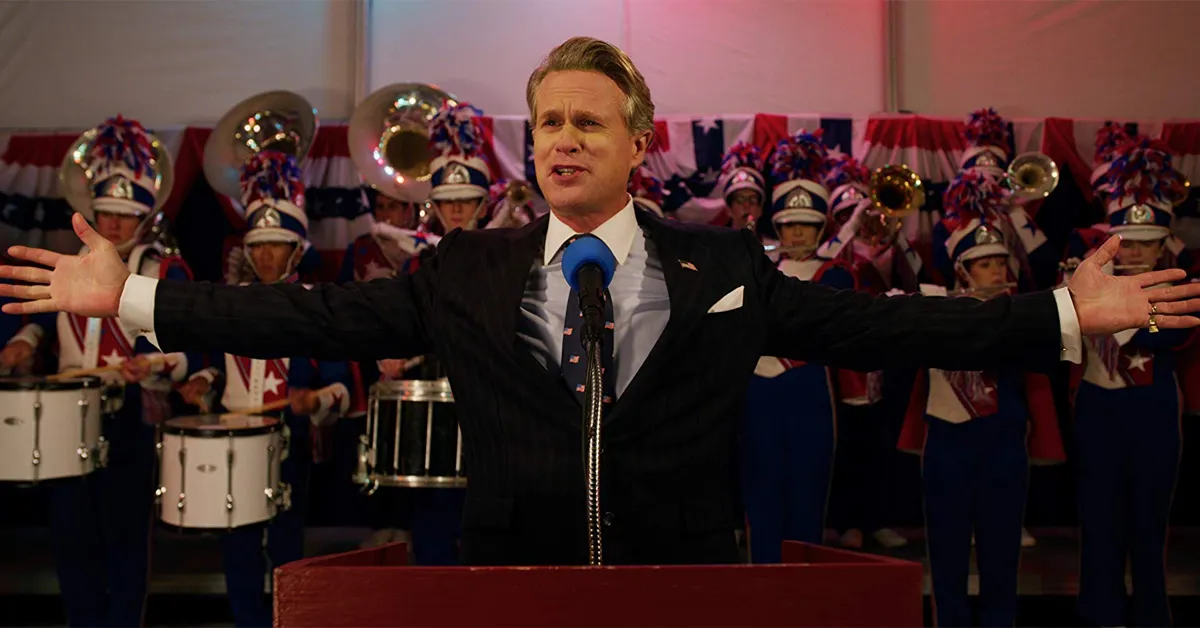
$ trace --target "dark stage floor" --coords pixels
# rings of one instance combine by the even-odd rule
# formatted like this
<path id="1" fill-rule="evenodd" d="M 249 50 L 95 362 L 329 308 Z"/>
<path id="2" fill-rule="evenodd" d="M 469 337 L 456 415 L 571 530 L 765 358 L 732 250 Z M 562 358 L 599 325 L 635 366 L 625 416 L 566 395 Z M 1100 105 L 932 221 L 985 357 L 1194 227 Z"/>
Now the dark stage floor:
<path id="1" fill-rule="evenodd" d="M 215 538 L 179 535 L 161 531 L 157 534 L 153 563 L 154 569 L 147 621 L 152 625 L 175 626 L 210 626 L 231 625 L 224 599 L 224 582 L 221 572 L 219 548 Z M 0 625 L 60 626 L 63 621 L 57 598 L 57 585 L 52 566 L 49 535 L 44 528 L 0 528 L 0 609 Z M 1034 529 L 1039 545 L 1024 551 L 1019 589 L 1022 596 L 1022 625 L 1078 625 L 1072 610 L 1073 596 L 1077 590 L 1077 544 L 1071 529 Z M 1168 556 L 1168 587 L 1174 601 L 1176 625 L 1200 625 L 1200 528 L 1175 528 Z M 354 528 L 312 528 L 308 536 L 308 554 L 315 555 L 353 549 L 368 531 Z M 907 547 L 890 553 L 868 545 L 867 550 L 923 562 L 924 548 L 918 531 L 904 531 L 915 541 Z M 973 576 L 971 584 L 972 593 L 978 588 Z"/>

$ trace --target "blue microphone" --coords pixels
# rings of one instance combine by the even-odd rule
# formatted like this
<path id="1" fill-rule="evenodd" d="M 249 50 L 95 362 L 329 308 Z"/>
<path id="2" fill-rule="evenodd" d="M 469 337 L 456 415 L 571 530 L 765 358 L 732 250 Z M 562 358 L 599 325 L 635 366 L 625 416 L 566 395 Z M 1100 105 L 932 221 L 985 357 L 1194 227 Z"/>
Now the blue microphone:
<path id="1" fill-rule="evenodd" d="M 584 319 L 585 338 L 589 340 L 599 340 L 604 326 L 604 312 L 605 296 L 604 291 L 612 280 L 616 265 L 615 255 L 600 238 L 586 233 L 573 241 L 565 250 L 562 257 L 562 270 L 567 282 L 579 294 L 579 306 Z"/>

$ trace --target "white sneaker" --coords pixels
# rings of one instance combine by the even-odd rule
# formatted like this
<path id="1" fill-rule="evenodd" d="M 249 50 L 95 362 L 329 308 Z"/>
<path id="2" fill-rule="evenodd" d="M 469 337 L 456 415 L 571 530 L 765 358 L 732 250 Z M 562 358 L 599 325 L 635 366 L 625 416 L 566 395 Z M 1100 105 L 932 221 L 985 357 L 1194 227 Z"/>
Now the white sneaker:
<path id="1" fill-rule="evenodd" d="M 1032 536 L 1026 528 L 1022 527 L 1021 532 L 1021 547 L 1026 548 L 1030 548 L 1036 546 L 1037 542 L 1036 538 Z"/>
<path id="2" fill-rule="evenodd" d="M 896 549 L 904 547 L 908 544 L 908 540 L 893 529 L 889 528 L 883 528 L 873 532 L 873 538 L 882 546 L 887 549 Z"/>

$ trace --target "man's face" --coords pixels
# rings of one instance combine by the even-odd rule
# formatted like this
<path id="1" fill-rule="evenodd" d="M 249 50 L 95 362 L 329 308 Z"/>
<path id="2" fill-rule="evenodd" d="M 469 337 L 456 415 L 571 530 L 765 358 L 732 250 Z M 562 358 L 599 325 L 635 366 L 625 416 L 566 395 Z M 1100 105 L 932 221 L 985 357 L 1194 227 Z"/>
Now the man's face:
<path id="1" fill-rule="evenodd" d="M 104 212 L 95 212 L 95 218 L 97 231 L 114 245 L 119 245 L 129 241 L 133 238 L 142 219 L 141 217 L 129 215 Z"/>
<path id="2" fill-rule="evenodd" d="M 1001 285 L 1008 282 L 1008 271 L 1007 256 L 1001 255 L 994 255 L 980 258 L 967 262 L 966 267 L 974 288 L 983 288 Z"/>
<path id="3" fill-rule="evenodd" d="M 1115 274 L 1136 274 L 1151 270 L 1157 263 L 1164 247 L 1164 239 L 1145 241 L 1138 241 L 1127 239 L 1122 239 L 1120 248 L 1116 255 L 1116 264 L 1124 266 L 1145 266 L 1145 268 L 1137 269 L 1125 269 Z"/>
<path id="4" fill-rule="evenodd" d="M 538 182 L 548 204 L 558 212 L 568 215 L 586 215 L 610 211 L 625 205 L 626 187 L 631 171 L 642 163 L 652 134 L 649 130 L 634 136 L 627 127 L 622 113 L 625 96 L 615 82 L 600 73 L 581 71 L 550 72 L 538 87 L 535 98 L 534 157 Z"/>
<path id="5" fill-rule="evenodd" d="M 289 267 L 296 245 L 284 242 L 254 243 L 249 248 L 255 271 L 262 283 L 275 283 L 287 275 L 291 269 Z"/>
<path id="6" fill-rule="evenodd" d="M 435 201 L 445 229 L 447 233 L 457 228 L 466 229 L 468 224 L 472 219 L 481 202 L 480 197 L 471 199 L 451 200 L 443 200 Z"/>
<path id="7" fill-rule="evenodd" d="M 727 203 L 732 220 L 732 226 L 737 229 L 744 228 L 751 219 L 756 221 L 761 218 L 762 210 L 762 202 L 760 194 L 756 190 L 746 189 L 740 189 L 730 195 Z"/>
<path id="8" fill-rule="evenodd" d="M 816 225 L 797 223 L 786 223 L 778 226 L 781 245 L 784 247 L 815 247 L 820 233 L 820 227 Z"/>
<path id="9" fill-rule="evenodd" d="M 375 220 L 399 228 L 406 228 L 413 224 L 414 210 L 413 204 L 391 198 L 380 193 L 376 197 Z"/>

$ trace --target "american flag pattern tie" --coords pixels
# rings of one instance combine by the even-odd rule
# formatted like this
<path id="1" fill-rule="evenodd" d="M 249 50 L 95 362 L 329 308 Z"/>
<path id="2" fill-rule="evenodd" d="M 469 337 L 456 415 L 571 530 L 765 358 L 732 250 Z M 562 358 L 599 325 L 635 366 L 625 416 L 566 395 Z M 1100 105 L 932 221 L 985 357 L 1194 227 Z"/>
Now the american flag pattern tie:
<path id="1" fill-rule="evenodd" d="M 568 297 L 564 322 L 561 367 L 563 378 L 570 391 L 574 393 L 581 405 L 585 404 L 585 382 L 587 366 L 587 356 L 583 344 L 583 319 L 577 291 L 572 289 Z M 601 359 L 603 390 L 603 401 L 606 410 L 616 398 L 615 387 L 615 372 L 613 367 L 614 319 L 611 297 L 606 289 L 605 294 L 605 325 L 601 342 Z"/>

